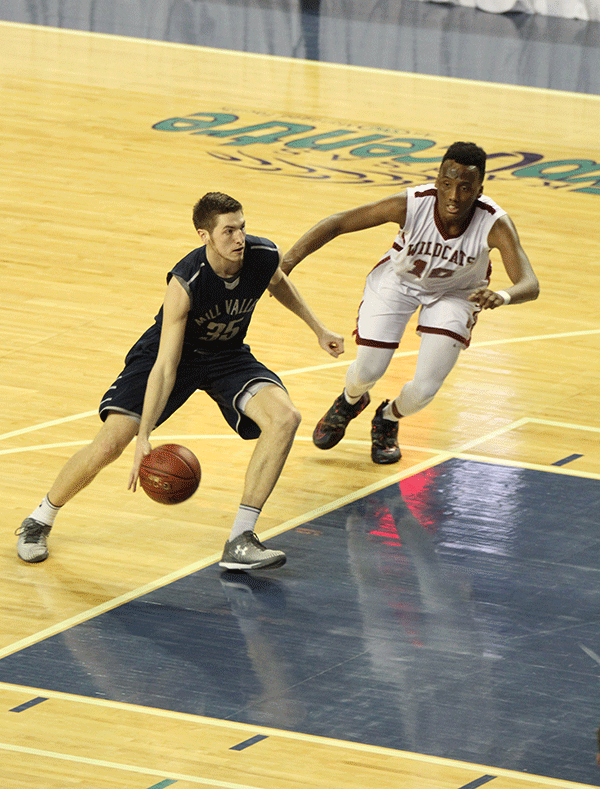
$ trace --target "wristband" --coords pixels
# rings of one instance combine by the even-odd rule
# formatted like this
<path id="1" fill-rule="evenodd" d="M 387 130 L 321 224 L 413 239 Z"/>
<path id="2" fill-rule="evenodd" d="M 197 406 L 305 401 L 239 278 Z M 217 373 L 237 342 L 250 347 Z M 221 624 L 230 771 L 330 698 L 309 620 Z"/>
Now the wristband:
<path id="1" fill-rule="evenodd" d="M 504 290 L 499 290 L 501 291 L 496 291 L 496 295 L 500 296 L 503 300 L 504 304 L 505 305 L 509 304 L 511 300 L 511 296 L 508 292 Z"/>

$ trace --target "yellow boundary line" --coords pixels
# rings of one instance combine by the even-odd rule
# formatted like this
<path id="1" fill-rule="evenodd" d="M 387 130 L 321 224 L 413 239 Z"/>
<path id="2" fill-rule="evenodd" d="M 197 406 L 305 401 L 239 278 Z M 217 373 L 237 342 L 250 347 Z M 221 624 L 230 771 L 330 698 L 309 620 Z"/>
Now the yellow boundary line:
<path id="1" fill-rule="evenodd" d="M 265 531 L 262 536 L 266 539 L 276 536 L 366 496 L 454 457 L 516 468 L 524 468 L 558 474 L 596 479 L 600 479 L 600 474 L 573 471 L 560 466 L 547 466 L 489 457 L 467 452 L 473 447 L 529 423 L 550 424 L 547 420 L 523 418 L 463 445 L 452 451 L 441 451 L 428 448 L 413 448 L 433 455 L 427 459 L 361 488 Z M 179 569 L 79 614 L 0 649 L 0 659 L 113 609 L 125 603 L 156 590 L 217 562 L 220 558 L 220 554 L 213 554 L 205 558 Z M 583 426 L 557 422 L 550 423 L 561 427 L 600 432 L 600 428 L 587 428 Z M 171 436 L 167 438 L 182 438 L 179 436 Z"/>
<path id="2" fill-rule="evenodd" d="M 454 768 L 462 768 L 479 773 L 484 772 L 540 785 L 560 787 L 571 789 L 588 785 L 508 770 L 501 768 L 404 751 L 377 746 L 296 732 L 172 711 L 82 696 L 26 686 L 21 686 L 8 683 L 0 683 L 0 691 L 36 695 L 42 694 L 49 699 L 106 708 L 113 710 L 181 721 L 197 725 L 239 731 L 243 736 L 258 734 L 338 749 L 367 753 Z M 0 750 L 29 754 L 140 773 L 236 789 L 251 789 L 246 785 L 205 779 L 195 776 L 177 774 L 164 770 L 156 770 L 66 754 L 4 743 L 0 743 Z"/>

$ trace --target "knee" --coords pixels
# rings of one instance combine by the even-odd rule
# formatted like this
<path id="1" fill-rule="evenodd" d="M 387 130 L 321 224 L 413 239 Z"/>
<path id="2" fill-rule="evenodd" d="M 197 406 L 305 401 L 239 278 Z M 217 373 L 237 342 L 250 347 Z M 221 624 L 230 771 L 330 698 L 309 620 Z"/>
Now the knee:
<path id="1" fill-rule="evenodd" d="M 388 365 L 380 362 L 376 359 L 372 360 L 363 361 L 359 365 L 356 361 L 349 367 L 346 377 L 346 388 L 362 392 L 372 388 L 383 375 Z"/>
<path id="2" fill-rule="evenodd" d="M 431 380 L 423 381 L 415 381 L 412 382 L 412 395 L 414 399 L 420 403 L 422 407 L 426 405 L 432 401 L 439 390 L 442 384 Z"/>
<path id="3" fill-rule="evenodd" d="M 103 436 L 98 439 L 94 445 L 95 454 L 99 465 L 107 465 L 118 459 L 129 442 L 124 442 L 113 436 Z"/>
<path id="4" fill-rule="evenodd" d="M 282 416 L 282 430 L 289 435 L 294 436 L 300 426 L 302 418 L 300 413 L 295 406 L 292 405 L 287 408 Z"/>
<path id="5" fill-rule="evenodd" d="M 279 434 L 279 435 L 293 438 L 297 431 L 301 422 L 301 414 L 292 403 L 274 409 L 270 412 L 268 423 L 264 429 Z"/>
<path id="6" fill-rule="evenodd" d="M 99 466 L 105 466 L 113 462 L 120 457 L 124 450 L 131 442 L 133 429 L 128 426 L 129 430 L 118 430 L 110 429 L 106 426 L 101 430 L 92 443 L 92 448 L 96 458 L 96 464 Z"/>

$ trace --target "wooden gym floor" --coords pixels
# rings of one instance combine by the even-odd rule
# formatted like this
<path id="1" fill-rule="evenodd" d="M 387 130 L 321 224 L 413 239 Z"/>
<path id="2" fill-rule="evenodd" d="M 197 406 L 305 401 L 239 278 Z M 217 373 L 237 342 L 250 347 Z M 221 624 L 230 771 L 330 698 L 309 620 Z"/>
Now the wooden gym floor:
<path id="1" fill-rule="evenodd" d="M 2 776 L 10 789 L 79 786 L 95 789 L 362 787 L 375 779 L 382 787 L 447 788 L 600 785 L 595 759 L 598 708 L 600 566 L 598 418 L 600 244 L 597 231 L 600 167 L 598 157 L 599 96 L 451 79 L 2 22 L 0 29 L 3 137 L 1 366 L 2 538 L 0 678 Z M 299 266 L 293 279 L 323 320 L 346 335 L 347 354 L 336 362 L 320 351 L 307 329 L 268 297 L 259 304 L 249 339 L 254 352 L 282 376 L 304 419 L 283 476 L 261 517 L 259 533 L 290 556 L 284 569 L 252 576 L 222 574 L 216 565 L 234 515 L 251 446 L 230 433 L 213 405 L 199 393 L 155 435 L 154 444 L 176 439 L 199 456 L 204 478 L 196 497 L 167 509 L 125 489 L 132 452 L 128 452 L 60 513 L 50 541 L 51 557 L 36 567 L 17 559 L 13 531 L 44 495 L 64 460 L 96 434 L 98 399 L 121 369 L 123 356 L 160 307 L 166 271 L 196 243 L 190 217 L 192 203 L 207 190 L 227 190 L 243 202 L 249 231 L 271 238 L 285 250 L 304 230 L 329 213 L 432 178 L 443 149 L 456 139 L 475 139 L 491 154 L 486 191 L 513 216 L 542 285 L 539 301 L 482 315 L 473 341 L 431 406 L 401 424 L 403 458 L 396 468 L 375 467 L 369 460 L 368 415 L 351 424 L 346 441 L 327 454 L 309 441 L 315 423 L 339 392 L 353 352 L 351 333 L 365 275 L 394 237 L 388 226 L 338 240 Z M 396 395 L 413 368 L 419 341 L 410 330 L 372 402 Z M 493 285 L 501 289 L 507 281 L 496 264 Z"/>

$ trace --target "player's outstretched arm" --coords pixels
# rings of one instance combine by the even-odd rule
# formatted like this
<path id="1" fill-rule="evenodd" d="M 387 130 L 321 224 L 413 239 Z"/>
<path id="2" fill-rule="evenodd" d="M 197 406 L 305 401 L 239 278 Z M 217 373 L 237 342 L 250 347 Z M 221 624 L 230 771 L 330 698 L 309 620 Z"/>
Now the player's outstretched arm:
<path id="1" fill-rule="evenodd" d="M 189 296 L 174 276 L 169 283 L 163 304 L 163 320 L 158 354 L 148 378 L 142 413 L 136 443 L 133 465 L 129 477 L 128 488 L 135 491 L 142 459 L 151 451 L 149 437 L 166 404 L 175 382 L 177 369 L 181 356 L 186 323 L 190 305 Z"/>
<path id="2" fill-rule="evenodd" d="M 268 286 L 269 292 L 284 306 L 303 320 L 316 335 L 320 346 L 331 355 L 336 358 L 344 352 L 344 338 L 340 335 L 327 329 L 316 316 L 294 285 L 282 270 L 278 267 Z"/>
<path id="3" fill-rule="evenodd" d="M 320 221 L 304 234 L 284 255 L 281 264 L 281 268 L 285 274 L 289 274 L 302 260 L 339 235 L 369 228 L 393 221 L 403 227 L 406 217 L 407 194 L 404 192 L 381 200 L 334 214 Z"/>
<path id="4" fill-rule="evenodd" d="M 469 299 L 478 304 L 483 309 L 493 309 L 507 303 L 516 304 L 536 299 L 539 294 L 539 283 L 528 258 L 521 245 L 517 230 L 509 216 L 505 215 L 496 221 L 491 230 L 488 239 L 489 246 L 499 250 L 504 266 L 513 285 L 506 290 L 497 292 L 490 289 L 481 288 L 472 293 Z"/>

